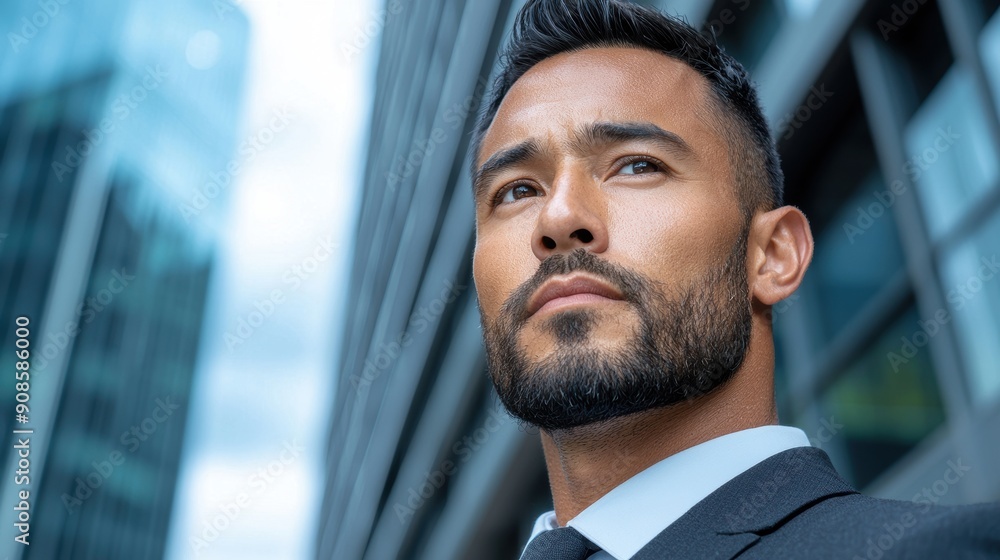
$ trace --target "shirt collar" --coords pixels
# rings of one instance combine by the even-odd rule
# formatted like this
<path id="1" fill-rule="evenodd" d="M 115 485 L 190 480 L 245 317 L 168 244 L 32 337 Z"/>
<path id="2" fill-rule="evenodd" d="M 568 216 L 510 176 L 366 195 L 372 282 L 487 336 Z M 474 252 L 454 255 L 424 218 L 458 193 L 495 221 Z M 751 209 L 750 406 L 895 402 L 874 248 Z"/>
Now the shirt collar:
<path id="1" fill-rule="evenodd" d="M 730 480 L 767 458 L 791 448 L 809 446 L 811 442 L 799 428 L 772 425 L 748 429 L 724 435 L 702 443 L 661 460 L 613 489 L 567 523 L 616 559 L 628 559 L 696 504 Z M 554 511 L 544 513 L 536 520 L 531 537 L 558 526 Z"/>

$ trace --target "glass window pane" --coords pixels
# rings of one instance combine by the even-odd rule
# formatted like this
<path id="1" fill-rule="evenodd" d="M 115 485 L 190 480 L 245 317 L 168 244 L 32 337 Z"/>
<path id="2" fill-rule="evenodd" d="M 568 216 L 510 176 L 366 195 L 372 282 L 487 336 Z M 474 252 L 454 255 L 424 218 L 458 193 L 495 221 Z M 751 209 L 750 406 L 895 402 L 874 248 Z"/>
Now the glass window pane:
<path id="1" fill-rule="evenodd" d="M 903 266 L 902 251 L 890 202 L 888 206 L 879 201 L 878 194 L 886 192 L 887 188 L 878 173 L 872 172 L 844 204 L 829 225 L 817 235 L 813 261 L 805 279 L 803 293 L 807 294 L 817 322 L 815 347 L 818 351 L 830 343 L 865 307 Z"/>
<path id="2" fill-rule="evenodd" d="M 904 313 L 846 369 L 842 375 L 821 398 L 821 406 L 825 415 L 842 425 L 831 444 L 842 449 L 847 460 L 848 478 L 859 487 L 864 487 L 916 445 L 944 421 L 944 413 L 927 343 L 914 335 L 920 331 L 916 309 L 912 306 Z M 905 347 L 904 339 L 916 343 L 915 352 Z"/>
<path id="3" fill-rule="evenodd" d="M 955 225 L 962 217 L 995 183 L 998 175 L 997 148 L 993 143 L 983 116 L 985 111 L 981 98 L 976 94 L 970 75 L 959 66 L 953 66 L 948 72 L 908 124 L 905 134 L 905 141 L 908 157 L 905 171 L 914 182 L 932 238 L 938 239 Z"/>
<path id="4" fill-rule="evenodd" d="M 975 3 L 978 9 L 977 13 L 981 18 L 981 20 L 987 20 L 1000 9 L 1000 0 L 976 0 Z"/>
<path id="5" fill-rule="evenodd" d="M 942 276 L 950 314 L 954 319 L 957 343 L 962 354 L 967 374 L 971 400 L 978 405 L 993 402 L 1000 394 L 1000 215 L 996 215 L 972 238 L 967 240 L 942 259 Z"/>
<path id="6" fill-rule="evenodd" d="M 795 19 L 806 19 L 812 16 L 819 6 L 822 0 L 784 0 L 785 8 L 791 17 Z"/>
<path id="7" fill-rule="evenodd" d="M 748 2 L 720 3 L 715 11 L 709 14 L 706 25 L 711 28 L 724 49 L 738 60 L 749 70 L 753 69 L 761 59 L 782 25 L 781 13 L 774 0 L 755 0 Z"/>
<path id="8" fill-rule="evenodd" d="M 983 66 L 984 66 L 989 80 L 996 106 L 1000 107 L 1000 12 L 996 12 L 991 18 L 981 34 L 979 42 Z"/>

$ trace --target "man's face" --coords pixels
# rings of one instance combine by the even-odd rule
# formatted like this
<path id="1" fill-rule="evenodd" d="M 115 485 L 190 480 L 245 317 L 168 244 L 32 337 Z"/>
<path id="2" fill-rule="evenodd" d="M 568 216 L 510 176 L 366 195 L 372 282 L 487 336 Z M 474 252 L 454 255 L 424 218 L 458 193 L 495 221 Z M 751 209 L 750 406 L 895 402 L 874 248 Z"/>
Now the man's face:
<path id="1" fill-rule="evenodd" d="M 547 58 L 528 71 L 510 89 L 484 138 L 477 162 L 476 199 L 477 240 L 473 264 L 490 373 L 502 401 L 515 416 L 546 429 L 567 428 L 667 405 L 707 392 L 727 380 L 742 362 L 750 336 L 750 307 L 746 276 L 746 230 L 736 197 L 726 144 L 713 117 L 707 81 L 687 65 L 652 51 L 628 48 L 592 48 Z"/>

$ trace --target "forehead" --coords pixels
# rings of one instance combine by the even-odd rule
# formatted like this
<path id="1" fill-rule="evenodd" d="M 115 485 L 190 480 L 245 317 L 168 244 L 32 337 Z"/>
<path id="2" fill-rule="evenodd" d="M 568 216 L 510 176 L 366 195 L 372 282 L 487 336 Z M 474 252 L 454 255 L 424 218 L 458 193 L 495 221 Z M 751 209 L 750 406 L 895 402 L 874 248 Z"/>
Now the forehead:
<path id="1" fill-rule="evenodd" d="M 707 80 L 691 67 L 666 55 L 645 49 L 620 47 L 599 48 L 595 47 L 553 56 L 536 64 L 515 82 L 503 100 L 493 121 L 484 136 L 477 163 L 481 164 L 494 152 L 530 138 L 554 140 L 562 134 L 572 134 L 580 124 L 591 122 L 651 122 L 681 135 L 692 145 L 702 144 L 703 149 L 712 149 L 719 139 L 713 130 L 709 105 L 710 90 Z"/>

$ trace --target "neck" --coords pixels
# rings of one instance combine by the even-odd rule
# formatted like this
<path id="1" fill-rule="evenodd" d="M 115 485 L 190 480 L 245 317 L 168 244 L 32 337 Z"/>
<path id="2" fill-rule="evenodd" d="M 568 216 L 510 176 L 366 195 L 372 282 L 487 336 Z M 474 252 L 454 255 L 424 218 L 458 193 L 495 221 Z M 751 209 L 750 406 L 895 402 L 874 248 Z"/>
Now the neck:
<path id="1" fill-rule="evenodd" d="M 778 423 L 773 400 L 772 366 L 767 368 L 750 358 L 727 383 L 707 394 L 682 403 L 570 429 L 540 432 L 558 524 L 562 526 L 605 494 L 628 479 L 663 459 L 696 445 L 723 435 L 746 429 Z"/>

